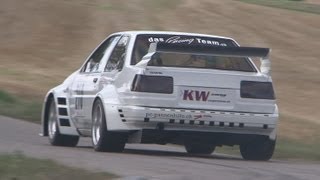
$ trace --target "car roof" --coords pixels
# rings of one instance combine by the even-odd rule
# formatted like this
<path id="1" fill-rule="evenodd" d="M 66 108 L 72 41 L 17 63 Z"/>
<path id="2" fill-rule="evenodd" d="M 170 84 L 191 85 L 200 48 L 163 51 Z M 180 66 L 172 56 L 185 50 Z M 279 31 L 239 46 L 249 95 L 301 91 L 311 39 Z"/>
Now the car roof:
<path id="1" fill-rule="evenodd" d="M 234 40 L 232 38 L 228 37 L 213 35 L 197 33 L 184 32 L 168 31 L 121 31 L 123 32 L 119 32 L 113 33 L 113 35 L 120 34 L 129 34 L 133 35 L 146 34 L 158 34 L 175 35 L 179 35 L 194 36 L 198 36 L 207 37 L 218 38 Z"/>

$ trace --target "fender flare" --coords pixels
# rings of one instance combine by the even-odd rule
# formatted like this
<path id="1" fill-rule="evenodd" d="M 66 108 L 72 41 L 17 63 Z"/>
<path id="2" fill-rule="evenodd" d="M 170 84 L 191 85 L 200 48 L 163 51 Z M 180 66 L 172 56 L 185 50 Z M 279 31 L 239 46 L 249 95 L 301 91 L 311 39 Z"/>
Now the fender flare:
<path id="1" fill-rule="evenodd" d="M 98 93 L 97 94 L 95 99 L 94 102 L 99 98 L 102 101 L 106 118 L 106 125 L 108 130 L 123 130 L 128 129 L 125 124 L 124 124 L 120 118 L 118 110 L 118 106 L 122 104 L 117 91 L 115 87 L 112 85 L 107 85 L 103 90 Z"/>
<path id="2" fill-rule="evenodd" d="M 48 119 L 49 113 L 48 114 L 49 109 L 49 106 L 52 100 L 54 100 L 54 93 L 51 91 L 49 91 L 45 97 L 42 109 L 41 120 L 41 131 L 40 135 L 43 136 L 48 136 Z"/>

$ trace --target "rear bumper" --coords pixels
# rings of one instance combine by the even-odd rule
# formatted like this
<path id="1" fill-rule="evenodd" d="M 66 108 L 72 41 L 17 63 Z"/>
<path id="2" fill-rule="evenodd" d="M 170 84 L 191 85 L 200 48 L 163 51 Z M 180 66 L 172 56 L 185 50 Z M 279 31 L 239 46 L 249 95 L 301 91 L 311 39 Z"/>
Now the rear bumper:
<path id="1" fill-rule="evenodd" d="M 268 136 L 272 139 L 275 139 L 278 116 L 278 112 L 271 114 L 245 113 L 239 112 L 232 112 L 203 110 L 181 109 L 157 108 L 151 107 L 129 106 L 113 106 L 113 115 L 118 115 L 118 117 L 112 117 L 120 123 L 116 123 L 114 120 L 111 124 L 107 122 L 108 125 L 113 125 L 108 127 L 109 130 L 135 130 L 156 129 L 160 128 L 167 131 L 182 131 L 205 132 L 213 132 L 222 133 L 262 135 Z M 107 116 L 108 112 L 106 112 Z"/>

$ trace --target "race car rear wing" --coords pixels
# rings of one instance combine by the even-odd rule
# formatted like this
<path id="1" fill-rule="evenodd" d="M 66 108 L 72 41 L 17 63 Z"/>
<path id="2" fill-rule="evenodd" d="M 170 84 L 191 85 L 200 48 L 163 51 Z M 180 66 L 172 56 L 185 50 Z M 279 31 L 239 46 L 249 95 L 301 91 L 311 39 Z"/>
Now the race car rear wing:
<path id="1" fill-rule="evenodd" d="M 222 56 L 231 57 L 256 57 L 260 58 L 261 63 L 260 70 L 262 74 L 270 75 L 271 65 L 269 58 L 269 54 L 271 49 L 267 48 L 251 47 L 226 47 L 222 46 L 202 45 L 192 45 L 180 44 L 158 43 L 150 43 L 148 54 L 145 55 L 140 62 L 135 65 L 138 67 L 146 68 L 149 61 L 151 61 L 156 54 L 161 53 L 189 54 L 200 55 Z"/>

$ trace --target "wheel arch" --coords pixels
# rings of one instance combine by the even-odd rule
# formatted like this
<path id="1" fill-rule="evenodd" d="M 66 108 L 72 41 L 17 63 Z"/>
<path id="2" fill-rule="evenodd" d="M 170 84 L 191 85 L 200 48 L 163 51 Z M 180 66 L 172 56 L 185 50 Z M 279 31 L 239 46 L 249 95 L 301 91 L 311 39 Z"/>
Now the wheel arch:
<path id="1" fill-rule="evenodd" d="M 77 71 L 76 71 L 67 77 L 63 83 L 49 90 L 46 95 L 43 103 L 41 117 L 41 129 L 40 136 L 48 136 L 48 126 L 47 128 L 48 122 L 48 114 L 51 101 L 52 100 L 54 100 L 56 103 L 56 98 L 61 96 L 67 98 L 66 92 L 68 91 L 68 87 L 70 86 L 73 81 L 74 78 L 79 71 L 78 69 Z"/>
<path id="2" fill-rule="evenodd" d="M 91 118 L 92 117 L 94 110 L 94 106 L 97 100 L 100 100 L 102 103 L 103 104 L 103 102 L 100 96 L 96 96 L 92 104 L 91 114 Z M 103 106 L 103 107 L 104 107 L 105 106 Z M 104 110 L 104 109 L 103 108 L 103 110 Z"/>
<path id="3" fill-rule="evenodd" d="M 43 106 L 42 115 L 42 135 L 44 136 L 48 136 L 48 124 L 49 110 L 51 101 L 54 101 L 54 96 L 53 92 L 49 92 L 45 99 Z"/>
<path id="4" fill-rule="evenodd" d="M 94 100 L 92 104 L 91 116 L 91 120 L 94 112 L 94 107 L 97 100 L 100 100 L 102 104 L 102 109 L 104 113 L 105 117 L 106 115 L 106 114 L 104 102 L 102 97 L 98 95 L 97 95 Z M 105 119 L 106 123 L 107 123 L 106 117 Z"/>
<path id="5" fill-rule="evenodd" d="M 97 94 L 96 97 L 93 102 L 94 102 L 98 99 L 100 99 L 102 103 L 105 116 L 106 126 L 106 128 L 110 131 L 120 131 L 127 130 L 128 128 L 121 120 L 119 112 L 118 107 L 122 104 L 118 94 L 114 88 L 109 87 L 104 89 Z M 93 108 L 92 111 L 93 113 Z"/>

